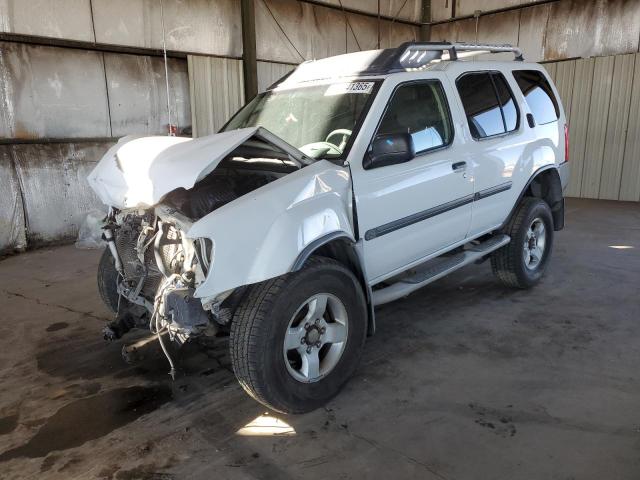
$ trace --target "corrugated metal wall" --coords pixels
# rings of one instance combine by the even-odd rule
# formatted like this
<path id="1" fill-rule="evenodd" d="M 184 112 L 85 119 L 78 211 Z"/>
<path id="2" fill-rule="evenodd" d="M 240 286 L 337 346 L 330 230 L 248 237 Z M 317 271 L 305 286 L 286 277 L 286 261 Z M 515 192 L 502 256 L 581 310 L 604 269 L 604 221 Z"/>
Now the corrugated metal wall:
<path id="1" fill-rule="evenodd" d="M 244 82 L 242 61 L 230 59 L 189 55 L 188 61 L 190 92 L 191 96 L 193 137 L 199 137 L 216 133 L 226 122 L 244 103 Z"/>
<path id="2" fill-rule="evenodd" d="M 575 197 L 631 201 L 640 201 L 640 53 L 563 61 L 544 65 L 554 80 L 561 96 L 570 125 L 570 152 L 571 175 L 567 195 Z"/>
<path id="3" fill-rule="evenodd" d="M 295 68 L 295 65 L 275 63 L 271 62 L 258 61 L 257 64 L 258 88 L 259 92 L 263 92 L 267 90 L 268 87 Z"/>
<path id="4" fill-rule="evenodd" d="M 303 61 L 367 49 L 384 48 L 418 38 L 418 26 L 397 21 L 392 21 L 326 7 L 316 3 L 341 4 L 336 1 L 311 3 L 297 0 L 255 0 L 258 70 L 258 87 L 261 92 Z M 242 104 L 242 62 L 237 60 L 192 56 L 188 57 L 194 137 L 215 133 Z M 400 20 L 418 22 L 421 9 L 421 0 L 382 0 L 380 4 L 380 14 L 396 17 Z M 345 0 L 341 3 L 344 7 L 372 14 L 377 12 L 378 2 L 369 0 Z"/>

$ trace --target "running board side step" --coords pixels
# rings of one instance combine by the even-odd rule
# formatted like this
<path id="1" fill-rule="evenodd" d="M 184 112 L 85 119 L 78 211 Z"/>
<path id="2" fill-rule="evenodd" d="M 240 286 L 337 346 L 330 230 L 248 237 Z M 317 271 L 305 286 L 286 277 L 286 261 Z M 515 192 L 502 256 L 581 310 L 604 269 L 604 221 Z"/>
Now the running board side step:
<path id="1" fill-rule="evenodd" d="M 442 262 L 433 265 L 435 259 L 430 260 L 421 266 L 412 269 L 414 273 L 385 288 L 373 291 L 373 302 L 375 306 L 385 304 L 406 296 L 416 290 L 454 271 L 478 260 L 509 243 L 511 239 L 508 235 L 501 234 L 494 236 L 483 242 L 469 247 L 465 250 L 449 257 L 444 257 Z"/>

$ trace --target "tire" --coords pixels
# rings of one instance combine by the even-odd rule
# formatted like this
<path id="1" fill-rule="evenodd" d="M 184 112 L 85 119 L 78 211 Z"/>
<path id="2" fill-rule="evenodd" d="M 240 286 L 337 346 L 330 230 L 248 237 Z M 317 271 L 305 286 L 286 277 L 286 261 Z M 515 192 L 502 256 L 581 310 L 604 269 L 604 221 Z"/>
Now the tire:
<path id="1" fill-rule="evenodd" d="M 515 213 L 503 231 L 511 237 L 511 242 L 491 255 L 491 262 L 493 273 L 505 286 L 522 289 L 531 288 L 539 282 L 543 275 L 550 259 L 553 247 L 554 233 L 554 226 L 551 211 L 547 203 L 539 198 L 525 197 L 520 203 Z M 530 238 L 530 228 L 538 232 L 534 238 Z M 540 234 L 539 225 L 544 226 L 543 235 Z M 525 249 L 525 240 L 528 244 Z"/>
<path id="2" fill-rule="evenodd" d="M 251 397 L 268 407 L 282 413 L 304 413 L 322 406 L 337 394 L 357 367 L 366 338 L 367 312 L 365 297 L 359 282 L 352 272 L 336 261 L 321 257 L 312 257 L 302 270 L 250 286 L 245 297 L 236 311 L 231 325 L 230 347 L 233 370 L 240 384 Z M 313 312 L 319 311 L 326 296 L 327 312 L 315 324 Z M 318 351 L 318 370 L 311 367 L 312 360 L 305 361 L 302 357 L 313 358 Z M 325 342 L 333 333 L 340 332 L 335 338 L 345 338 L 344 342 Z M 289 350 L 285 343 L 285 337 L 296 346 L 300 339 L 301 346 Z M 314 370 L 321 375 L 314 379 Z M 311 346 L 318 336 L 318 342 Z"/>
<path id="3" fill-rule="evenodd" d="M 105 305 L 112 313 L 116 314 L 118 309 L 118 299 L 119 295 L 117 291 L 117 287 L 118 273 L 115 267 L 115 262 L 108 247 L 103 252 L 99 263 L 97 277 L 98 290 L 101 298 Z"/>

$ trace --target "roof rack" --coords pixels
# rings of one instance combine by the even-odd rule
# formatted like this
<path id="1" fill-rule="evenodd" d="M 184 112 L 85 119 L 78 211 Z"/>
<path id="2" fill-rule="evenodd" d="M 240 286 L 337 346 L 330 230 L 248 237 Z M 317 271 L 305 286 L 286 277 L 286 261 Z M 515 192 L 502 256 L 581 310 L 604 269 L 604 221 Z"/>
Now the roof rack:
<path id="1" fill-rule="evenodd" d="M 446 60 L 456 60 L 467 52 L 471 55 L 485 53 L 501 53 L 508 52 L 514 54 L 515 60 L 522 61 L 523 57 L 520 49 L 511 45 L 479 44 L 440 42 L 406 42 L 395 48 L 357 52 L 337 56 L 319 60 L 306 61 L 271 85 L 267 90 L 272 90 L 291 77 L 293 83 L 327 78 L 327 71 L 339 72 L 340 76 L 349 76 L 384 75 L 392 73 L 420 70 L 427 68 L 431 62 Z"/>
<path id="2" fill-rule="evenodd" d="M 397 47 L 392 55 L 387 59 L 385 67 L 386 73 L 418 69 L 425 67 L 431 62 L 435 60 L 441 60 L 444 53 L 447 52 L 448 56 L 448 60 L 458 60 L 458 54 L 463 52 L 492 53 L 490 54 L 508 52 L 513 53 L 516 61 L 523 61 L 523 56 L 521 50 L 517 47 L 507 44 L 481 44 L 438 42 L 406 42 Z"/>

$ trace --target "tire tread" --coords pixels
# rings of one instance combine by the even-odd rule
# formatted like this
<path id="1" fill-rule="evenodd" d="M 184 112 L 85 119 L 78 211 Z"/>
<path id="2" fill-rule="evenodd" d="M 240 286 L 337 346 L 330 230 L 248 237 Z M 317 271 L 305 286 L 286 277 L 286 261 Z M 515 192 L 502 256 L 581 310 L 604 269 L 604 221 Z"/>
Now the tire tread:
<path id="1" fill-rule="evenodd" d="M 512 241 L 508 244 L 491 255 L 491 265 L 493 274 L 507 287 L 523 289 L 529 287 L 520 280 L 516 273 L 516 263 L 520 260 L 517 249 L 518 247 L 513 244 L 513 240 L 522 227 L 524 221 L 533 206 L 542 201 L 541 199 L 534 197 L 524 197 L 520 203 L 516 212 L 504 228 L 504 232 L 512 237 Z"/>
<path id="2" fill-rule="evenodd" d="M 259 372 L 264 366 L 257 361 L 262 357 L 262 351 L 265 343 L 260 341 L 262 334 L 261 330 L 277 298 L 287 286 L 289 279 L 296 273 L 290 273 L 251 286 L 236 311 L 231 325 L 230 338 L 230 354 L 234 373 L 239 383 L 248 394 L 257 401 L 277 411 L 288 413 L 296 413 L 290 406 L 276 400 L 277 396 L 268 394 L 268 385 L 261 383 Z M 310 268 L 332 264 L 344 268 L 340 263 L 332 259 L 317 256 L 309 258 L 303 268 Z"/>

